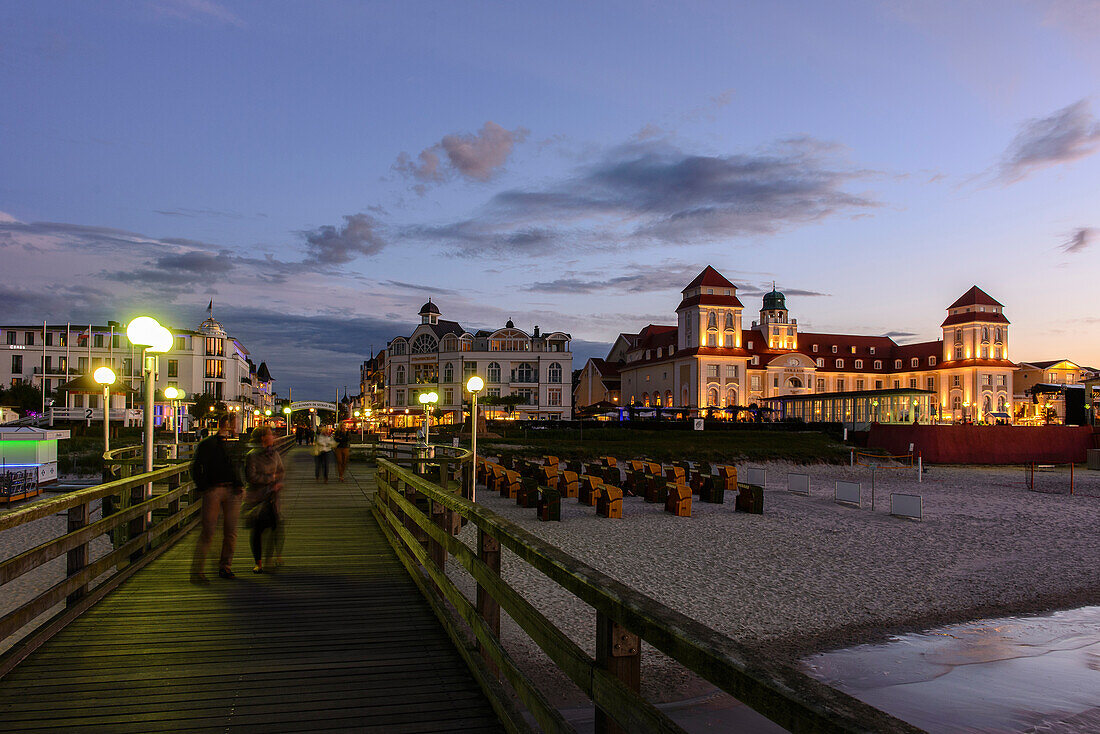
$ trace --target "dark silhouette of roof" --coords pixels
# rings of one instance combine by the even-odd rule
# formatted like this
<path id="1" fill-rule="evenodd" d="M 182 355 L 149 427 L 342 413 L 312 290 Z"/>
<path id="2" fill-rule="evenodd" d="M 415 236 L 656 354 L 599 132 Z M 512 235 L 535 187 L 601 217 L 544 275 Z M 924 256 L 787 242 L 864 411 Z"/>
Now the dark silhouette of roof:
<path id="1" fill-rule="evenodd" d="M 991 305 L 1001 307 L 1004 305 L 994 299 L 978 287 L 974 285 L 947 308 L 952 309 L 970 305 Z"/>
<path id="2" fill-rule="evenodd" d="M 710 265 L 707 265 L 702 272 L 683 289 L 683 291 L 702 286 L 728 288 L 735 288 L 736 286 L 729 281 Z"/>
<path id="3" fill-rule="evenodd" d="M 418 315 L 431 314 L 435 314 L 439 316 L 440 312 L 437 306 L 429 299 L 421 308 Z"/>
<path id="4" fill-rule="evenodd" d="M 265 362 L 261 362 L 260 366 L 257 368 L 256 373 L 258 379 L 263 382 L 271 382 L 273 379 Z"/>

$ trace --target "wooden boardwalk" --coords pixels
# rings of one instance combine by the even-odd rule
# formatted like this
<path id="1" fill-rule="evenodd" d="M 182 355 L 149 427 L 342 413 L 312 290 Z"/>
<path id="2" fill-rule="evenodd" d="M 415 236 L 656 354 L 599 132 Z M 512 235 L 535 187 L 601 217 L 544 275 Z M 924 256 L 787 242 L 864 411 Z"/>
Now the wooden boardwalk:
<path id="1" fill-rule="evenodd" d="M 208 587 L 189 585 L 188 572 L 196 531 L 121 586 L 52 639 L 0 681 L 0 731 L 219 732 L 305 732 L 328 731 L 384 732 L 501 731 L 500 724 L 458 653 L 382 535 L 369 510 L 368 492 L 373 492 L 373 474 L 359 465 L 346 483 L 314 483 L 311 455 L 297 448 L 286 457 L 289 481 L 283 500 L 287 521 L 285 566 L 272 574 L 253 575 L 246 528 L 241 529 L 234 566 L 239 578 L 228 582 L 211 573 Z M 216 539 L 210 557 L 215 562 L 220 541 Z"/>

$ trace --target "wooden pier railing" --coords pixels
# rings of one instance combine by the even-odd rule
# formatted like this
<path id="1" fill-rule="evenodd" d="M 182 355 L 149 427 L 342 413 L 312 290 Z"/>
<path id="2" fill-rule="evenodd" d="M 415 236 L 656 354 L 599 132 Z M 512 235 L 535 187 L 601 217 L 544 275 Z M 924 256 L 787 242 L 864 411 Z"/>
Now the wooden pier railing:
<path id="1" fill-rule="evenodd" d="M 458 485 L 441 487 L 421 474 L 433 472 L 414 460 L 418 471 L 378 458 L 378 497 L 373 511 L 392 546 L 450 634 L 507 727 L 513 731 L 529 731 L 521 706 L 548 732 L 574 731 L 510 655 L 500 637 L 500 610 L 504 611 L 596 705 L 596 732 L 682 732 L 674 722 L 640 696 L 641 644 L 643 640 L 791 732 L 917 732 L 921 730 L 813 679 L 792 667 L 780 664 L 604 574 L 461 495 Z M 596 614 L 596 658 L 589 655 L 500 576 L 502 548 L 509 551 L 591 607 Z M 452 557 L 469 572 L 477 583 L 476 599 L 467 599 L 447 576 L 444 564 Z M 476 548 L 469 547 L 454 536 L 465 521 L 477 526 Z M 501 681 L 506 681 L 522 706 L 507 694 Z"/>
<path id="2" fill-rule="evenodd" d="M 67 559 L 65 578 L 0 617 L 0 640 L 5 640 L 63 602 L 66 607 L 33 629 L 0 657 L 0 677 L 5 674 L 61 628 L 182 537 L 196 524 L 199 506 L 189 474 L 189 462 L 182 459 L 157 461 L 162 464 L 149 473 L 140 472 L 141 457 L 130 457 L 136 447 L 127 447 L 105 454 L 105 474 L 109 466 L 119 466 L 122 477 L 0 514 L 0 533 L 58 513 L 67 512 L 66 532 L 0 562 L 0 594 L 8 583 L 64 554 Z M 88 546 L 94 538 L 106 534 L 112 538 L 112 549 L 101 557 L 91 560 Z M 101 520 L 91 521 L 92 503 L 100 499 L 107 510 Z M 294 442 L 283 439 L 276 447 L 285 452 Z M 90 584 L 110 572 L 92 588 Z"/>

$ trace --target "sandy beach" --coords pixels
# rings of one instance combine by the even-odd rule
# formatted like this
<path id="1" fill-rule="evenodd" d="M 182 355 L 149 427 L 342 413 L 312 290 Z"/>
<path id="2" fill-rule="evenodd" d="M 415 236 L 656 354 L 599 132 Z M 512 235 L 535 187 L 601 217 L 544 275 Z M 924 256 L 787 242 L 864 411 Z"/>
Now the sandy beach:
<path id="1" fill-rule="evenodd" d="M 608 520 L 572 499 L 562 500 L 562 522 L 537 522 L 533 512 L 485 490 L 477 501 L 588 564 L 735 639 L 792 663 L 814 652 L 880 640 L 892 634 L 989 616 L 1050 611 L 1100 602 L 1100 472 L 1077 471 L 1077 496 L 1027 491 L 1021 467 L 929 467 L 919 485 L 913 468 L 875 471 L 875 510 L 871 510 L 870 468 L 758 464 L 767 470 L 764 515 L 735 513 L 731 492 L 722 506 L 693 501 L 692 518 L 676 518 L 637 497 L 625 499 L 623 520 Z M 590 653 L 594 645 L 594 612 L 505 551 L 502 571 L 510 583 Z M 649 648 L 643 652 L 643 694 L 655 701 L 681 700 L 711 687 Z M 509 619 L 501 624 L 506 647 L 563 705 L 580 701 L 580 695 Z M 924 520 L 919 522 L 889 516 L 890 492 L 914 493 L 923 496 Z M 833 485 L 838 480 L 862 482 L 862 509 L 833 503 Z M 810 498 L 787 492 L 787 472 L 810 474 Z M 1068 489 L 1068 473 L 1041 473 L 1041 486 Z M 447 568 L 465 592 L 472 595 L 473 581 L 453 560 Z M 465 527 L 459 539 L 472 545 L 475 535 L 472 526 Z"/>

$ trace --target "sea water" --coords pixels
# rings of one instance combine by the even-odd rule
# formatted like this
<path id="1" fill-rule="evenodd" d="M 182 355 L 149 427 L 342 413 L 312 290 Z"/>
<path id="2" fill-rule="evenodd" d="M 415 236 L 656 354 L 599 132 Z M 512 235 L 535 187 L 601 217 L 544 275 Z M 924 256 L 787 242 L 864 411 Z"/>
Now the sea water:
<path id="1" fill-rule="evenodd" d="M 886 643 L 862 645 L 812 656 L 803 662 L 808 674 L 869 704 L 930 732 L 1100 732 L 1100 606 L 1091 606 L 1046 615 L 986 619 L 893 638 Z"/>

